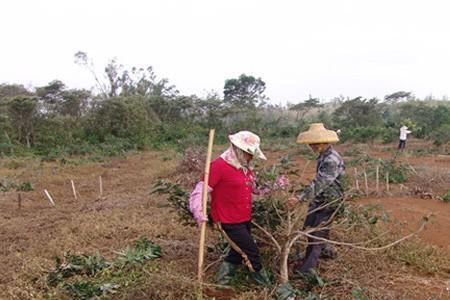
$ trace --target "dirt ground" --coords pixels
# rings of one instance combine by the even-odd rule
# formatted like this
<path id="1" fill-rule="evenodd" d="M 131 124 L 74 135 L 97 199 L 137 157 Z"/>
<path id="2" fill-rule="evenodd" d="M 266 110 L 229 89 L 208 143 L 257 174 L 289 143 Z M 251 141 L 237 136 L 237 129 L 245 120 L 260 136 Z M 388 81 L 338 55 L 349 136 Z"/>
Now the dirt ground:
<path id="1" fill-rule="evenodd" d="M 450 233 L 449 229 L 450 221 L 450 209 L 449 204 L 433 200 L 407 197 L 373 198 L 372 197 L 361 200 L 360 203 L 365 204 L 381 204 L 385 212 L 391 217 L 393 221 L 400 223 L 408 229 L 413 230 L 418 227 L 418 224 L 421 216 L 426 216 L 431 214 L 431 222 L 425 229 L 423 232 L 419 233 L 419 237 L 428 244 L 437 246 L 450 253 Z"/>
<path id="2" fill-rule="evenodd" d="M 63 162 L 42 162 L 31 159 L 1 159 L 0 164 L 0 178 L 13 178 L 19 181 L 33 183 L 34 191 L 21 193 L 21 208 L 18 204 L 18 192 L 0 192 L 0 299 L 44 299 L 45 295 L 41 282 L 44 275 L 53 265 L 53 257 L 70 250 L 76 253 L 93 253 L 98 250 L 107 257 L 144 235 L 160 244 L 164 251 L 163 262 L 172 275 L 186 281 L 186 289 L 196 274 L 197 232 L 195 228 L 189 228 L 179 225 L 176 215 L 165 206 L 165 200 L 158 196 L 149 195 L 152 183 L 156 178 L 166 176 L 174 171 L 178 156 L 172 152 L 147 151 L 109 159 L 104 162 L 91 162 L 78 164 L 76 160 Z M 423 199 L 418 196 L 382 193 L 381 196 L 371 195 L 358 200 L 362 204 L 381 204 L 392 220 L 404 224 L 407 229 L 415 229 L 423 216 L 432 213 L 432 221 L 420 235 L 420 240 L 439 249 L 450 255 L 450 204 L 433 199 Z M 450 299 L 450 274 L 428 276 L 407 267 L 393 268 L 373 272 L 373 278 L 366 284 L 378 295 L 377 299 Z M 417 173 L 431 169 L 450 173 L 450 159 L 446 156 L 432 155 L 421 157 L 403 155 L 400 159 L 411 164 Z M 361 264 L 376 269 L 365 256 L 355 255 L 351 250 L 343 250 L 338 260 L 324 266 L 339 269 L 344 262 L 352 261 L 349 265 Z M 160 299 L 164 286 L 146 286 L 126 295 L 128 299 Z M 372 155 L 381 158 L 389 157 L 390 153 L 383 150 L 383 146 L 363 146 Z M 305 183 L 314 176 L 315 163 L 310 162 L 300 180 Z M 283 151 L 266 151 L 270 161 L 274 161 L 282 155 Z M 49 191 L 56 205 L 52 206 L 44 194 L 44 189 Z M 300 166 L 305 166 L 307 160 L 299 157 L 294 160 Z M 70 180 L 74 181 L 77 192 L 77 199 L 73 196 Z M 393 185 L 390 192 L 395 193 L 403 187 Z M 103 195 L 99 191 L 99 176 L 103 182 Z M 423 144 L 413 142 L 407 147 L 423 147 Z M 349 148 L 348 144 L 337 148 L 342 152 Z M 450 189 L 450 182 L 444 182 L 444 188 Z M 442 192 L 442 183 L 437 191 Z M 165 285 L 170 288 L 170 280 Z"/>

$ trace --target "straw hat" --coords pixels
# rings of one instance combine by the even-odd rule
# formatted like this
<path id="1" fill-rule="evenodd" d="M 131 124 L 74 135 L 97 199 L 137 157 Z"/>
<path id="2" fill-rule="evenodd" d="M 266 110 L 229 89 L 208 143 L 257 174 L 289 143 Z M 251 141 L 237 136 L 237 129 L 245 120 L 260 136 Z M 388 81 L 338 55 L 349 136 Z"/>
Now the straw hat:
<path id="1" fill-rule="evenodd" d="M 335 143 L 339 141 L 338 136 L 335 131 L 331 130 L 327 130 L 322 123 L 313 123 L 308 130 L 299 134 L 297 138 L 297 144 L 308 144 L 329 143 Z"/>
<path id="2" fill-rule="evenodd" d="M 229 139 L 231 143 L 240 149 L 246 152 L 256 156 L 261 159 L 266 160 L 266 156 L 263 153 L 260 148 L 260 138 L 255 134 L 251 132 L 247 131 L 241 131 L 237 133 L 232 135 L 229 135 Z"/>

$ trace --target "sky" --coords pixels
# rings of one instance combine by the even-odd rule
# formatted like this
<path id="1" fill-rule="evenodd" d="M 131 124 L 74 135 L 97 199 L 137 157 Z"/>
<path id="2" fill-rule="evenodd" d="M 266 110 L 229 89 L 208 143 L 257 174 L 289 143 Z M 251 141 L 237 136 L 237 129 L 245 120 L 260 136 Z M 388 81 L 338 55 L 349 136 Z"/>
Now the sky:
<path id="1" fill-rule="evenodd" d="M 225 79 L 236 78 L 242 73 L 262 78 L 266 83 L 266 94 L 274 104 L 297 103 L 307 99 L 310 95 L 326 100 L 342 95 L 346 97 L 383 97 L 388 94 L 401 90 L 413 92 L 417 97 L 450 95 L 450 1 L 444 0 L 318 0 L 314 1 L 214 0 L 129 0 L 125 1 L 75 0 L 2 0 L 0 4 L 0 83 L 19 83 L 28 86 L 42 86 L 55 79 L 62 80 L 69 88 L 92 88 L 95 84 L 94 79 L 86 69 L 74 63 L 74 53 L 84 51 L 94 61 L 99 76 L 110 59 L 115 58 L 127 68 L 152 66 L 158 78 L 166 78 L 183 94 L 205 95 L 212 90 L 222 94 Z"/>

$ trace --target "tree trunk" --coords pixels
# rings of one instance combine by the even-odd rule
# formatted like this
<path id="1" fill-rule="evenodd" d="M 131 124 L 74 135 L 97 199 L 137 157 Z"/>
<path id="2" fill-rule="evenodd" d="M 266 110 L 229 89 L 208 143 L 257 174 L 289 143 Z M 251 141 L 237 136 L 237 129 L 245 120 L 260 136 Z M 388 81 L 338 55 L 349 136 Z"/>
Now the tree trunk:
<path id="1" fill-rule="evenodd" d="M 283 284 L 288 282 L 289 281 L 289 277 L 288 262 L 289 253 L 290 251 L 289 242 L 286 242 L 282 249 L 280 257 L 280 283 Z"/>

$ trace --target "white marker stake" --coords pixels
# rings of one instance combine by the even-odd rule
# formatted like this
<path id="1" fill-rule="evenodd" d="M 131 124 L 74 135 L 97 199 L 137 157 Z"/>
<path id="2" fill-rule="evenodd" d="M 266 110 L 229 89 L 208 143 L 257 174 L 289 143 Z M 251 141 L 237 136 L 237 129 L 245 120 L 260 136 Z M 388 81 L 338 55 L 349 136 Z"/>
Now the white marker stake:
<path id="1" fill-rule="evenodd" d="M 379 167 L 377 164 L 376 169 L 376 192 L 378 196 L 379 193 Z"/>
<path id="2" fill-rule="evenodd" d="M 49 193 L 45 188 L 44 191 L 44 192 L 47 197 L 52 205 L 55 206 L 55 204 L 52 198 Z"/>
<path id="3" fill-rule="evenodd" d="M 356 190 L 359 192 L 360 191 L 358 177 L 357 169 L 355 167 L 354 170 L 355 176 L 355 180 Z"/>
<path id="4" fill-rule="evenodd" d="M 364 169 L 364 173 L 365 187 L 365 191 L 367 197 L 369 194 L 368 184 L 366 171 Z"/>
<path id="5" fill-rule="evenodd" d="M 71 184 L 73 193 L 75 199 L 77 200 L 77 196 L 75 187 L 74 182 L 75 181 L 71 180 Z"/>
<path id="6" fill-rule="evenodd" d="M 102 178 L 103 177 L 99 176 L 99 189 L 100 197 L 104 196 L 103 195 L 103 189 Z"/>

